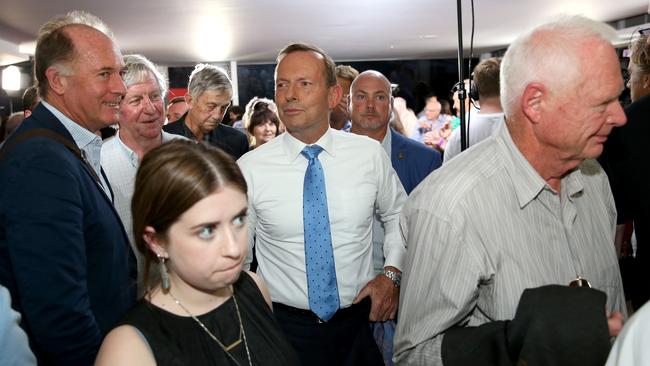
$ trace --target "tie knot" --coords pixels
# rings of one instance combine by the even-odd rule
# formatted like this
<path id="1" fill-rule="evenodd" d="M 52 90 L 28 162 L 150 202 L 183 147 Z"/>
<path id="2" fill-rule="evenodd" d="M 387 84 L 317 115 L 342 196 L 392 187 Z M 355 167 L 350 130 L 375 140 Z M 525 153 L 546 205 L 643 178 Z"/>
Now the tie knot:
<path id="1" fill-rule="evenodd" d="M 305 146 L 301 153 L 305 157 L 310 160 L 318 157 L 318 156 L 323 150 L 323 148 L 317 145 L 313 145 L 309 146 Z"/>

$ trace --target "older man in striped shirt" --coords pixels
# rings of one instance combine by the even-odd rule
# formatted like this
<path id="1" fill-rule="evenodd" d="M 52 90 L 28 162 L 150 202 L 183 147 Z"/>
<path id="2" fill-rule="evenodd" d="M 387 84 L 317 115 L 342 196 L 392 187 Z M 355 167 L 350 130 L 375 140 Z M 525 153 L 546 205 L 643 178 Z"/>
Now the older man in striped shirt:
<path id="1" fill-rule="evenodd" d="M 616 212 L 606 176 L 596 161 L 611 130 L 626 123 L 625 116 L 618 101 L 623 85 L 618 58 L 609 40 L 613 32 L 608 26 L 580 17 L 566 17 L 541 26 L 522 36 L 509 47 L 501 66 L 501 96 L 507 122 L 492 137 L 451 161 L 425 179 L 411 195 L 402 212 L 401 229 L 407 244 L 407 254 L 400 298 L 399 319 L 395 341 L 395 362 L 404 365 L 435 365 L 604 364 L 611 335 L 615 335 L 622 326 L 625 302 L 613 244 L 616 220 Z M 559 287 L 541 286 L 571 284 L 600 290 Z M 547 296 L 524 290 L 541 287 Z M 595 346 L 601 347 L 593 352 L 580 353 Z"/>

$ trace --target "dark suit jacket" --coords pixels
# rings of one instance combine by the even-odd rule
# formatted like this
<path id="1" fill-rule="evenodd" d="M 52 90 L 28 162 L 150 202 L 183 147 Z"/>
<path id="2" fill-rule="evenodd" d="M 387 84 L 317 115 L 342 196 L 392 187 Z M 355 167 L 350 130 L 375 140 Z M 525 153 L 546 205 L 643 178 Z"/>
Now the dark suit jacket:
<path id="1" fill-rule="evenodd" d="M 452 328 L 446 331 L 442 341 L 441 354 L 444 366 L 482 365 L 487 366 L 513 366 L 528 365 L 581 366 L 604 365 L 611 345 L 606 317 L 602 309 L 606 307 L 606 294 L 598 290 L 585 287 L 572 288 L 567 286 L 549 285 L 525 290 L 522 294 L 513 320 L 491 321 L 476 327 L 460 326 Z"/>
<path id="2" fill-rule="evenodd" d="M 245 134 L 232 127 L 219 123 L 215 129 L 205 136 L 205 140 L 211 144 L 223 150 L 232 156 L 236 160 L 244 154 L 249 151 L 249 147 L 248 140 Z M 163 127 L 163 130 L 169 133 L 181 135 L 191 139 L 196 140 L 196 136 L 192 132 L 185 124 L 187 113 L 178 120 L 168 124 Z"/>
<path id="3" fill-rule="evenodd" d="M 112 203 L 97 183 L 84 163 L 61 143 L 47 137 L 33 137 L 10 147 L 12 141 L 23 133 L 35 129 L 50 129 L 73 143 L 73 138 L 58 119 L 40 103 L 29 118 L 25 120 L 3 147 L 8 149 L 0 162 L 0 283 L 11 291 L 14 309 L 24 314 L 22 324 L 29 336 L 32 349 L 37 357 L 40 365 L 92 365 L 103 337 L 136 301 L 136 265 L 125 231 Z"/>
<path id="4" fill-rule="evenodd" d="M 425 145 L 412 140 L 390 129 L 391 137 L 391 159 L 392 165 L 398 176 L 407 194 L 408 194 L 427 176 L 434 170 L 440 167 L 442 162 L 440 153 L 434 149 L 430 148 Z"/>
<path id="5" fill-rule="evenodd" d="M 650 180 L 650 174 L 647 167 L 650 160 L 650 147 L 647 140 L 650 135 L 650 95 L 646 95 L 625 108 L 627 119 L 627 125 L 613 129 L 605 145 L 604 151 L 599 160 L 608 175 L 617 210 L 617 220 L 620 225 L 633 219 L 635 235 L 637 242 L 637 249 L 633 260 L 629 259 L 622 263 L 623 279 L 626 290 L 626 299 L 631 300 L 634 307 L 639 307 L 650 299 L 650 285 L 647 280 L 650 276 L 650 190 L 647 185 Z"/>

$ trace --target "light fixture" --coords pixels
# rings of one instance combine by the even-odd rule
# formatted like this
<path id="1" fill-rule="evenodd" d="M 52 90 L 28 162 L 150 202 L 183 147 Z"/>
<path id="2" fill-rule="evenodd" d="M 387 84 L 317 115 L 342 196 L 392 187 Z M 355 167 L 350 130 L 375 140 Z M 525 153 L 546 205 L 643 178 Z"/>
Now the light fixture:
<path id="1" fill-rule="evenodd" d="M 21 75 L 20 71 L 18 67 L 12 65 L 5 68 L 2 72 L 2 88 L 7 91 L 15 91 L 20 90 L 20 85 Z"/>

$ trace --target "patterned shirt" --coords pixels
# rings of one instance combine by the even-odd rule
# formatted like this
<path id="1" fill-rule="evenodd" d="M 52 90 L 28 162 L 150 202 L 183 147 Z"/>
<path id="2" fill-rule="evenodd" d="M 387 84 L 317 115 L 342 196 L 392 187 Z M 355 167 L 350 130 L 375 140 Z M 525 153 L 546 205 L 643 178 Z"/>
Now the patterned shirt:
<path id="1" fill-rule="evenodd" d="M 400 226 L 407 245 L 407 250 L 400 302 L 398 327 L 395 339 L 395 360 L 398 364 L 437 365 L 442 364 L 440 350 L 444 332 L 452 326 L 477 326 L 491 321 L 513 319 L 523 289 L 550 284 L 567 285 L 578 276 L 587 279 L 593 287 L 607 293 L 607 310 L 625 312 L 625 303 L 614 243 L 616 212 L 607 177 L 596 161 L 586 160 L 562 179 L 560 193 L 553 190 L 528 162 L 515 145 L 506 127 L 503 123 L 493 136 L 452 160 L 426 178 L 411 194 L 402 212 Z"/>
<path id="2" fill-rule="evenodd" d="M 139 280 L 142 273 L 143 267 L 142 257 L 136 249 L 133 234 L 133 226 L 131 210 L 131 199 L 133 195 L 135 182 L 135 178 L 140 161 L 138 156 L 135 152 L 122 142 L 118 131 L 117 135 L 105 142 L 102 147 L 101 152 L 101 163 L 106 173 L 115 195 L 114 204 L 115 208 L 118 213 L 126 231 L 138 264 L 138 272 Z M 162 135 L 162 144 L 177 138 L 186 139 L 185 137 L 161 131 Z"/>

